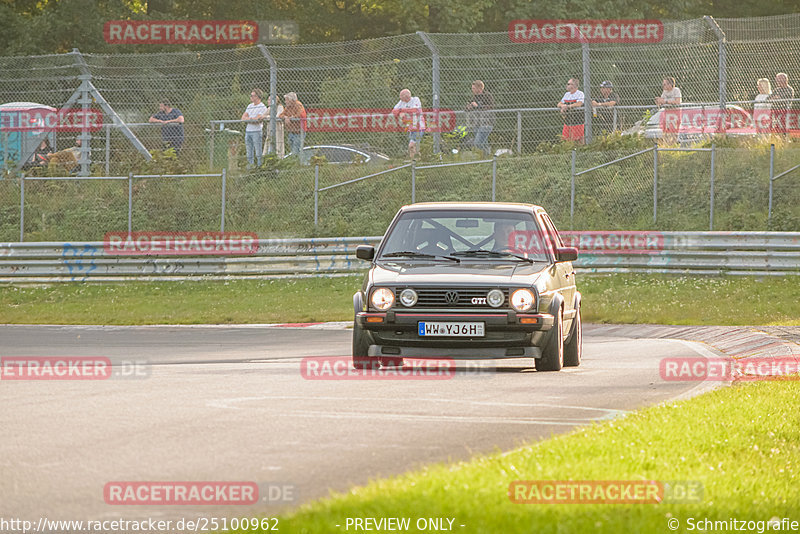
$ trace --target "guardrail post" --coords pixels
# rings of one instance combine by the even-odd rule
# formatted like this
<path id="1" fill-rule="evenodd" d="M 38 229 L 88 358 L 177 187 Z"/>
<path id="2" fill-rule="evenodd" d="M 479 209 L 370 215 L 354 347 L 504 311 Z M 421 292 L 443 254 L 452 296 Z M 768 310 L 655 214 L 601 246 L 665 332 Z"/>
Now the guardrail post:
<path id="1" fill-rule="evenodd" d="M 573 230 L 574 228 L 574 217 L 575 195 L 575 188 L 576 156 L 576 149 L 573 149 L 571 155 L 571 183 L 570 206 L 570 229 Z"/>
<path id="2" fill-rule="evenodd" d="M 497 165 L 497 156 L 495 155 L 492 160 L 492 193 L 491 198 L 492 202 L 495 202 L 496 194 L 496 187 Z"/>
<path id="3" fill-rule="evenodd" d="M 133 180 L 133 173 L 129 171 L 128 180 L 128 237 L 130 238 L 132 231 L 132 202 Z"/>
<path id="4" fill-rule="evenodd" d="M 225 218 L 226 196 L 226 168 L 223 168 L 221 178 L 222 182 L 221 203 L 221 232 L 225 232 Z"/>
<path id="5" fill-rule="evenodd" d="M 23 172 L 20 177 L 20 237 L 19 241 L 22 242 L 24 241 L 24 195 L 25 191 L 24 187 L 25 181 L 25 176 Z"/>
<path id="6" fill-rule="evenodd" d="M 214 151 L 215 145 L 214 147 L 215 142 L 214 135 L 215 135 L 214 130 L 215 125 L 212 119 L 210 123 L 210 127 L 209 154 L 209 172 L 213 172 L 214 160 Z"/>
<path id="7" fill-rule="evenodd" d="M 715 145 L 716 144 L 712 143 L 711 150 L 711 165 L 710 188 L 710 221 L 709 230 L 713 232 L 714 212 L 714 205 L 715 173 Z"/>
<path id="8" fill-rule="evenodd" d="M 317 164 L 315 165 L 314 180 L 314 222 L 315 228 L 318 224 L 318 212 L 319 190 L 319 165 Z"/>
<path id="9" fill-rule="evenodd" d="M 519 110 L 517 113 L 517 154 L 521 154 L 522 146 L 522 142 L 521 138 L 522 132 L 522 118 L 521 113 Z"/>
<path id="10" fill-rule="evenodd" d="M 657 221 L 657 212 L 658 190 L 658 147 L 656 144 L 653 148 L 654 157 L 653 168 L 653 223 L 655 224 Z"/>
<path id="11" fill-rule="evenodd" d="M 774 169 L 775 144 L 771 144 L 770 147 L 769 177 L 769 193 L 768 216 L 768 229 L 770 228 L 772 212 L 773 204 L 773 191 Z"/>
<path id="12" fill-rule="evenodd" d="M 412 160 L 411 167 L 411 203 L 415 203 L 416 175 L 416 170 L 415 161 Z"/>

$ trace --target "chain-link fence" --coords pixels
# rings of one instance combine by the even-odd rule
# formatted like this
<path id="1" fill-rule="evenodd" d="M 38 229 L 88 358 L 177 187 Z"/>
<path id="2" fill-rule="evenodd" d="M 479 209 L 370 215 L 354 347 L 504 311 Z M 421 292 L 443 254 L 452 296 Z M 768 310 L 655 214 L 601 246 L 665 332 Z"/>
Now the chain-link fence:
<path id="1" fill-rule="evenodd" d="M 651 230 L 800 231 L 800 149 L 787 147 L 744 150 L 718 147 L 660 148 L 656 145 L 645 150 L 592 152 L 573 150 L 558 154 L 535 154 L 447 164 L 359 165 L 321 164 L 232 176 L 225 174 L 174 176 L 133 175 L 112 177 L 28 177 L 0 180 L 0 241 L 41 241 L 102 240 L 108 232 L 234 231 L 255 233 L 262 237 L 354 236 L 382 234 L 399 207 L 412 202 L 441 201 L 494 201 L 534 203 L 545 207 L 560 229 L 591 230 Z"/>
<path id="2" fill-rule="evenodd" d="M 178 159 L 194 173 L 213 158 L 218 169 L 243 160 L 243 124 L 229 124 L 227 132 L 220 134 L 211 121 L 239 119 L 249 101 L 249 90 L 259 86 L 271 99 L 295 91 L 307 109 L 388 110 L 397 102 L 399 89 L 408 87 L 425 108 L 454 109 L 458 126 L 467 126 L 468 116 L 462 112 L 472 99 L 471 82 L 480 78 L 494 97 L 496 118 L 488 141 L 493 151 L 502 147 L 515 153 L 533 152 L 540 143 L 558 140 L 564 120 L 555 107 L 564 93 L 566 79 L 576 77 L 589 97 L 598 98 L 600 81 L 610 80 L 619 99 L 613 122 L 602 115 L 591 120 L 595 133 L 615 129 L 623 132 L 655 110 L 654 97 L 660 95 L 663 76 L 675 76 L 685 104 L 700 103 L 751 102 L 758 93 L 757 80 L 766 77 L 774 85 L 775 73 L 786 72 L 790 82 L 800 76 L 800 13 L 773 17 L 738 19 L 700 19 L 664 23 L 663 40 L 647 44 L 514 43 L 508 33 L 460 34 L 413 34 L 350 42 L 300 45 L 260 46 L 211 51 L 143 54 L 97 54 L 74 51 L 68 54 L 0 58 L 0 102 L 32 102 L 56 107 L 63 106 L 86 79 L 97 90 L 87 98 L 108 103 L 102 110 L 106 127 L 87 136 L 94 173 L 124 174 L 147 161 L 146 152 L 163 147 L 162 126 L 147 123 L 164 98 L 183 113 L 185 136 Z M 345 144 L 401 158 L 406 149 L 404 135 L 367 128 L 307 132 L 306 145 Z M 60 148 L 70 146 L 76 134 L 63 133 L 52 141 Z M 272 116 L 265 125 L 265 134 L 278 127 Z M 448 142 L 435 132 L 435 149 Z M 212 151 L 211 130 L 214 129 L 216 148 Z"/>

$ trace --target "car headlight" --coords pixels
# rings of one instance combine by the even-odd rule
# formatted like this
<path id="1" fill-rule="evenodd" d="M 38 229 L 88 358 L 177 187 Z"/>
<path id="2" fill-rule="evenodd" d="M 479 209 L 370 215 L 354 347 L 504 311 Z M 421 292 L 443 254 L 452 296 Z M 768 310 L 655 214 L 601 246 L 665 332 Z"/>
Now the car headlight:
<path id="1" fill-rule="evenodd" d="M 394 294 L 389 288 L 378 288 L 373 291 L 371 299 L 372 305 L 376 308 L 383 311 L 388 310 L 394 304 L 395 298 Z"/>
<path id="2" fill-rule="evenodd" d="M 418 300 L 418 294 L 412 289 L 408 288 L 403 290 L 400 294 L 400 301 L 403 306 L 410 307 L 414 306 Z"/>
<path id="3" fill-rule="evenodd" d="M 494 289 L 489 291 L 487 295 L 487 303 L 492 307 L 497 308 L 503 305 L 505 300 L 505 296 L 502 290 Z"/>
<path id="4" fill-rule="evenodd" d="M 510 302 L 513 309 L 519 312 L 524 312 L 530 310 L 533 306 L 535 301 L 535 297 L 533 293 L 530 289 L 521 288 L 514 291 L 511 295 Z"/>

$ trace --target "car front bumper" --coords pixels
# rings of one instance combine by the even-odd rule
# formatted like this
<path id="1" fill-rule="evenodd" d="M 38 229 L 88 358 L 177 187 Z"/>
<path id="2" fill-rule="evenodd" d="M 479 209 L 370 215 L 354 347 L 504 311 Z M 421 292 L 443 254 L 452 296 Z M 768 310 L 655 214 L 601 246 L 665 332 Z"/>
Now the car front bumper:
<path id="1" fill-rule="evenodd" d="M 370 340 L 369 356 L 432 358 L 480 359 L 523 358 L 540 358 L 540 350 L 554 324 L 554 315 L 541 313 L 517 313 L 513 311 L 503 311 L 480 313 L 473 312 L 423 311 L 391 310 L 387 312 L 359 312 L 356 316 L 356 322 L 367 334 Z M 432 322 L 484 322 L 484 337 L 427 337 L 418 335 L 418 323 L 423 321 Z"/>

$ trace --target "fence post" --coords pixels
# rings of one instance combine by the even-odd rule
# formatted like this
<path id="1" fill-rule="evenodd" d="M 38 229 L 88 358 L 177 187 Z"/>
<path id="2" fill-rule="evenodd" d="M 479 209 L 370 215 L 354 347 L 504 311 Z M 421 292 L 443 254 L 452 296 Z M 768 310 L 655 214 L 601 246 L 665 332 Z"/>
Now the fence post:
<path id="1" fill-rule="evenodd" d="M 658 183 L 658 144 L 653 147 L 654 156 L 653 171 L 653 221 L 654 225 L 657 221 L 657 217 Z"/>
<path id="2" fill-rule="evenodd" d="M 276 122 L 277 106 L 275 105 L 277 100 L 277 64 L 274 58 L 264 44 L 259 44 L 258 46 L 261 52 L 270 64 L 270 90 L 269 105 L 270 111 L 269 134 L 270 141 L 268 149 L 268 153 L 273 153 L 277 151 L 276 126 Z"/>
<path id="3" fill-rule="evenodd" d="M 221 206 L 221 232 L 225 232 L 225 217 L 226 213 L 225 209 L 226 205 L 226 174 L 227 168 L 222 168 L 222 188 L 221 199 L 222 203 Z"/>
<path id="4" fill-rule="evenodd" d="M 314 222 L 315 228 L 318 224 L 318 211 L 319 189 L 319 165 L 317 164 L 315 165 L 314 180 Z"/>
<path id="5" fill-rule="evenodd" d="M 576 149 L 573 149 L 571 155 L 571 183 L 570 206 L 570 229 L 574 231 L 574 217 L 575 195 L 575 186 L 576 158 Z"/>
<path id="6" fill-rule="evenodd" d="M 775 144 L 771 144 L 770 149 L 769 177 L 769 193 L 768 216 L 768 230 L 771 224 L 771 219 L 773 204 L 773 188 L 774 166 Z"/>
<path id="7" fill-rule="evenodd" d="M 88 82 L 92 81 L 92 75 L 87 63 L 78 48 L 73 48 L 71 53 L 75 58 L 75 65 L 81 73 L 77 78 L 81 81 L 81 94 L 78 100 L 84 116 L 88 116 L 89 109 L 92 103 L 92 99 L 89 94 Z M 85 120 L 83 123 L 79 137 L 81 141 L 80 155 L 78 159 L 80 166 L 79 176 L 90 176 L 91 150 L 91 134 Z"/>
<path id="8" fill-rule="evenodd" d="M 133 173 L 129 171 L 128 180 L 128 237 L 130 238 L 132 231 L 132 202 L 133 180 Z"/>
<path id="9" fill-rule="evenodd" d="M 715 145 L 716 144 L 712 143 L 711 148 L 711 166 L 710 189 L 710 221 L 709 230 L 713 232 L 714 210 L 714 205 L 715 173 Z"/>
<path id="10" fill-rule="evenodd" d="M 110 174 L 110 126 L 106 124 L 105 127 L 106 131 L 105 142 L 105 170 L 106 176 Z"/>
<path id="11" fill-rule="evenodd" d="M 702 17 L 718 37 L 718 79 L 719 91 L 720 111 L 724 110 L 726 106 L 727 94 L 726 83 L 727 85 L 726 62 L 726 36 L 714 18 L 709 16 Z"/>
<path id="12" fill-rule="evenodd" d="M 491 198 L 492 202 L 495 202 L 496 194 L 496 187 L 497 165 L 497 156 L 495 155 L 492 160 L 492 194 Z"/>
<path id="13" fill-rule="evenodd" d="M 615 105 L 612 109 L 613 111 L 613 124 L 612 129 L 615 133 L 617 131 L 618 119 L 618 111 Z"/>
<path id="14" fill-rule="evenodd" d="M 432 108 L 434 115 L 438 117 L 440 90 L 440 57 L 437 49 L 434 44 L 426 33 L 418 30 L 417 33 L 430 51 L 432 55 L 432 93 L 433 97 Z M 440 132 L 437 131 L 433 133 L 434 139 L 434 153 L 440 153 Z"/>
<path id="15" fill-rule="evenodd" d="M 416 172 L 415 161 L 412 160 L 411 167 L 411 204 L 415 203 L 416 176 Z"/>
<path id="16" fill-rule="evenodd" d="M 521 113 L 519 110 L 517 113 L 517 155 L 521 154 L 522 146 L 522 142 L 521 138 L 522 132 L 522 118 Z"/>
<path id="17" fill-rule="evenodd" d="M 209 157 L 209 172 L 213 172 L 214 164 L 215 139 L 215 125 L 213 119 L 210 123 L 210 133 L 209 148 L 210 152 Z"/>
<path id="18" fill-rule="evenodd" d="M 25 191 L 24 187 L 25 181 L 25 176 L 23 172 L 20 177 L 20 237 L 19 241 L 22 242 L 24 241 L 24 195 Z"/>
<path id="19" fill-rule="evenodd" d="M 591 103 L 592 101 L 591 92 L 590 69 L 590 63 L 589 44 L 581 32 L 582 48 L 583 78 L 583 91 L 585 96 L 584 103 L 584 122 L 585 126 L 584 139 L 584 143 L 588 144 L 592 142 L 592 118 L 593 116 Z"/>

